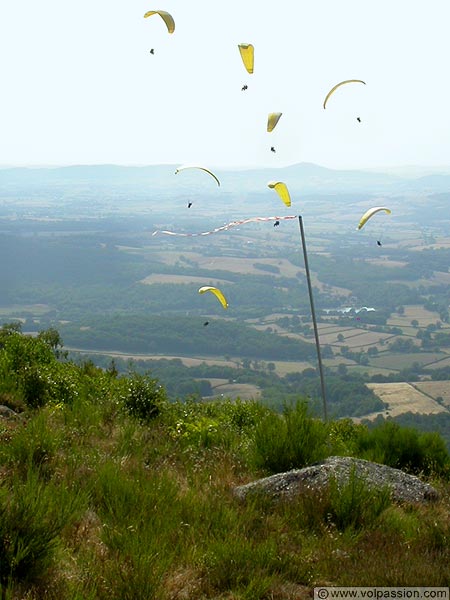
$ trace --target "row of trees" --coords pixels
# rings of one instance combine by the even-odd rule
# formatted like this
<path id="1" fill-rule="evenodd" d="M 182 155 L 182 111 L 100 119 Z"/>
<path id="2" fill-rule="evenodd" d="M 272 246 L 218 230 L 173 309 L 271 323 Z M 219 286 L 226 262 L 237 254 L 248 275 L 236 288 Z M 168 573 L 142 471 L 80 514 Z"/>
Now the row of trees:
<path id="1" fill-rule="evenodd" d="M 69 346 L 100 350 L 120 350 L 126 352 L 156 354 L 214 355 L 219 356 L 229 355 L 253 359 L 274 360 L 302 360 L 312 358 L 315 351 L 314 344 L 279 336 L 274 333 L 259 331 L 247 325 L 221 319 L 210 321 L 196 317 L 132 315 L 134 316 L 115 315 L 91 320 L 85 320 L 83 329 L 73 324 L 61 325 L 61 334 Z"/>

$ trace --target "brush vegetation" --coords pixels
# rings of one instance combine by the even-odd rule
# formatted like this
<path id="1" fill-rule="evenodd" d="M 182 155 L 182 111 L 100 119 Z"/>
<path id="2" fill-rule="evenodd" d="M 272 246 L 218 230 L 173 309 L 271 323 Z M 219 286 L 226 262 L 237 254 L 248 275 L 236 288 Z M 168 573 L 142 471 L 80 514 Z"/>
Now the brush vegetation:
<path id="1" fill-rule="evenodd" d="M 199 402 L 189 398 L 169 403 L 164 388 L 149 374 L 119 375 L 115 369 L 99 369 L 89 362 L 78 364 L 65 360 L 58 332 L 50 329 L 33 338 L 22 335 L 15 326 L 4 326 L 0 333 L 0 403 L 16 411 L 0 421 L 0 584 L 2 600 L 116 600 L 289 599 L 306 598 L 315 585 L 402 586 L 450 586 L 450 504 L 448 500 L 450 459 L 441 437 L 388 423 L 370 430 L 345 419 L 325 424 L 312 417 L 301 398 L 277 412 L 253 401 Z M 443 500 L 428 506 L 393 504 L 386 490 L 370 490 L 363 480 L 352 478 L 344 488 L 332 485 L 322 493 L 276 503 L 261 496 L 241 504 L 232 493 L 233 487 L 275 472 L 301 467 L 331 455 L 347 455 L 379 461 L 425 477 L 441 491 Z"/>

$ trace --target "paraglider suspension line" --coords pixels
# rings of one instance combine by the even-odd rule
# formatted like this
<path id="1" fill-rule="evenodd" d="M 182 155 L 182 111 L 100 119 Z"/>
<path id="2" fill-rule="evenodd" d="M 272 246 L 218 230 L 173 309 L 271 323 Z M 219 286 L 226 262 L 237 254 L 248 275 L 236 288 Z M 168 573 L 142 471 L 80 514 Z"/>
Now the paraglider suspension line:
<path id="1" fill-rule="evenodd" d="M 327 412 L 327 405 L 325 385 L 322 362 L 321 358 L 320 345 L 317 323 L 315 313 L 312 288 L 309 268 L 306 245 L 302 216 L 298 215 L 301 238 L 304 259 L 305 269 L 309 295 L 311 312 L 313 324 L 316 345 L 318 364 L 321 386 L 323 406 L 324 421 L 327 421 L 328 417 Z"/>

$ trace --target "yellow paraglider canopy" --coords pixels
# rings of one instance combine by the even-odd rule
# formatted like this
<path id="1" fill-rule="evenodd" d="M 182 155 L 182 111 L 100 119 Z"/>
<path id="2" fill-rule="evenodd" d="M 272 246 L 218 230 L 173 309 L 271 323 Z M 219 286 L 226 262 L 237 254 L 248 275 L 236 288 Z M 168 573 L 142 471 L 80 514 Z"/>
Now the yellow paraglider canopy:
<path id="1" fill-rule="evenodd" d="M 222 305 L 224 309 L 228 309 L 228 303 L 225 297 L 221 291 L 217 288 L 210 286 L 202 286 L 198 291 L 198 293 L 203 294 L 207 292 L 210 292 L 216 296 Z"/>
<path id="2" fill-rule="evenodd" d="M 254 46 L 251 44 L 242 43 L 238 45 L 242 60 L 246 69 L 248 73 L 252 74 L 254 69 Z"/>
<path id="3" fill-rule="evenodd" d="M 277 181 L 273 181 L 268 183 L 268 187 L 275 190 L 283 202 L 287 207 L 291 207 L 291 200 L 289 192 L 287 187 L 285 183 Z"/>
<path id="4" fill-rule="evenodd" d="M 380 211 L 384 211 L 388 214 L 391 214 L 391 210 L 389 208 L 385 207 L 374 207 L 367 210 L 361 218 L 358 225 L 357 230 L 360 230 L 371 217 L 375 214 Z"/>
<path id="5" fill-rule="evenodd" d="M 185 165 L 178 167 L 175 172 L 175 174 L 178 174 L 179 172 L 184 170 L 193 168 L 194 169 L 199 169 L 207 173 L 212 177 L 214 178 L 218 185 L 219 186 L 220 186 L 220 182 L 216 175 L 211 171 L 208 169 L 204 167 L 193 165 Z"/>
<path id="6" fill-rule="evenodd" d="M 356 79 L 352 79 L 348 80 L 345 80 L 340 82 L 333 87 L 332 88 L 327 94 L 324 101 L 323 106 L 324 110 L 326 107 L 326 105 L 330 97 L 335 91 L 337 89 L 341 86 L 345 84 L 352 83 L 361 83 L 365 85 L 366 85 L 364 81 Z"/>
<path id="7" fill-rule="evenodd" d="M 275 128 L 282 114 L 281 112 L 275 112 L 273 113 L 269 113 L 268 118 L 267 127 L 267 131 L 270 132 Z"/>
<path id="8" fill-rule="evenodd" d="M 153 15 L 157 14 L 161 16 L 161 17 L 164 21 L 170 34 L 174 32 L 175 28 L 175 23 L 173 18 L 172 15 L 165 11 L 160 10 L 158 11 L 149 11 L 144 14 L 144 18 L 147 18 Z"/>

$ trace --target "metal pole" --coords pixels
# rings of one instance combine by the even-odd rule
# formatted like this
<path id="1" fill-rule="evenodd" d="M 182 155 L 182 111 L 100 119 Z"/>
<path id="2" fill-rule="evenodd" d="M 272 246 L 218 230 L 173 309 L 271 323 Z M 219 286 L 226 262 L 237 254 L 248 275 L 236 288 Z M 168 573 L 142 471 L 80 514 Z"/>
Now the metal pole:
<path id="1" fill-rule="evenodd" d="M 316 346 L 320 379 L 323 404 L 324 421 L 328 420 L 327 411 L 327 405 L 324 376 L 321 357 L 320 346 L 317 323 L 315 313 L 312 288 L 309 268 L 307 255 L 305 235 L 303 225 L 302 216 L 298 215 L 299 222 L 305 267 L 310 303 Z"/>

